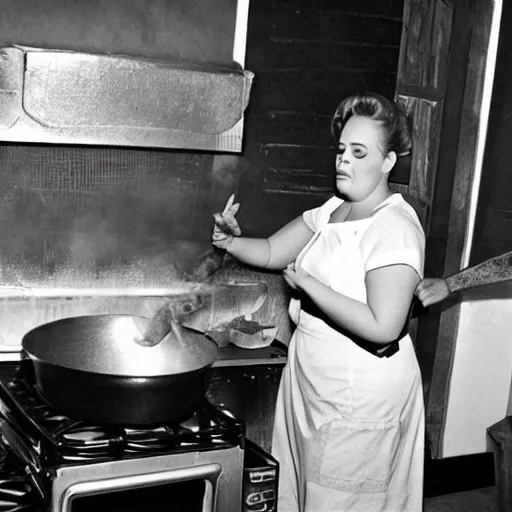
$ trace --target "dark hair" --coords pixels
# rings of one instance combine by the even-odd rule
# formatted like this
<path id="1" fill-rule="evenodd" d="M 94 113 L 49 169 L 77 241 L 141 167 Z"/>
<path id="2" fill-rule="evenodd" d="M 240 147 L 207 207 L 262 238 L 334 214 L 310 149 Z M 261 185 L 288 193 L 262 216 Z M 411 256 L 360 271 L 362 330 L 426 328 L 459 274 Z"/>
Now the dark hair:
<path id="1" fill-rule="evenodd" d="M 383 131 L 383 136 L 384 152 L 394 151 L 399 156 L 403 156 L 410 153 L 412 144 L 411 141 L 410 129 L 407 117 L 401 106 L 385 97 L 375 93 L 366 93 L 364 94 L 358 94 L 345 98 L 339 105 L 336 110 L 331 123 L 331 130 L 337 144 L 343 128 L 347 121 L 354 115 L 362 116 L 370 118 L 381 123 Z"/>

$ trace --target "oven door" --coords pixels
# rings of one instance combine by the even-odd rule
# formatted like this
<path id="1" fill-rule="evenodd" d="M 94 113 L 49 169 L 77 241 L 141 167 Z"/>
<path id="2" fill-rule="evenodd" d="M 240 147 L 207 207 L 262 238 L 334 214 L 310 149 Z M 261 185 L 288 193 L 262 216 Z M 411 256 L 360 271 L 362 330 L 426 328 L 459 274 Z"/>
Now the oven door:
<path id="1" fill-rule="evenodd" d="M 119 510 L 125 512 L 159 511 L 172 512 L 240 512 L 242 496 L 243 466 L 244 449 L 240 446 L 233 446 L 228 448 L 153 456 L 85 464 L 69 465 L 56 468 L 53 474 L 51 489 L 51 512 L 111 512 Z"/>
<path id="2" fill-rule="evenodd" d="M 212 463 L 199 466 L 161 471 L 156 473 L 125 476 L 80 482 L 69 485 L 60 498 L 60 512 L 111 512 L 115 510 L 130 512 L 140 512 L 150 510 L 156 511 L 160 510 L 182 512 L 215 512 L 215 506 L 218 481 L 222 468 L 220 464 Z"/>

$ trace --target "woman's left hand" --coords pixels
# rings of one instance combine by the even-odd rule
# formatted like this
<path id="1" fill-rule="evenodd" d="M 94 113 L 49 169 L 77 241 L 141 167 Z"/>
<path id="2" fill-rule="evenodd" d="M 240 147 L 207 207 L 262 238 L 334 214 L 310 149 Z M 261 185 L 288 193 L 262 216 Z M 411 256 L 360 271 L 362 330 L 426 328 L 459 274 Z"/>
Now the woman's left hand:
<path id="1" fill-rule="evenodd" d="M 297 270 L 294 263 L 291 263 L 284 269 L 283 274 L 285 279 L 289 286 L 295 290 L 303 290 L 306 283 L 310 278 L 311 280 L 311 275 L 305 271 L 300 267 Z"/>

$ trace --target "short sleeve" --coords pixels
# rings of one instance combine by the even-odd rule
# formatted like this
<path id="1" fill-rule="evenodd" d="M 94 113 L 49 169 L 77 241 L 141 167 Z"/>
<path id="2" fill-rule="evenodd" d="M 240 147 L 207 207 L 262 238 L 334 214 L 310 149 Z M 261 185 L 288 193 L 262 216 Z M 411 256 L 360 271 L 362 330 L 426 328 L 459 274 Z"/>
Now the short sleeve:
<path id="1" fill-rule="evenodd" d="M 405 264 L 411 266 L 423 279 L 425 244 L 425 237 L 423 229 L 416 215 L 400 207 L 391 206 L 382 211 L 374 220 L 367 230 L 361 241 L 361 249 L 366 272 L 383 267 L 398 264 Z"/>
<path id="2" fill-rule="evenodd" d="M 331 214 L 344 201 L 334 196 L 333 196 L 324 203 L 324 204 L 319 207 L 305 211 L 302 215 L 303 220 L 310 229 L 315 232 L 323 225 L 328 222 Z"/>

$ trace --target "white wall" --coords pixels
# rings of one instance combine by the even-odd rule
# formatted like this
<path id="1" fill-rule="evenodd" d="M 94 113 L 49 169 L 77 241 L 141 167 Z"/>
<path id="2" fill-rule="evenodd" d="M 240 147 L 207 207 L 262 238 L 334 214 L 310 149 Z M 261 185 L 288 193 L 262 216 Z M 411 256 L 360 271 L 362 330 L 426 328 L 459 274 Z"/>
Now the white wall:
<path id="1" fill-rule="evenodd" d="M 443 456 L 448 457 L 485 452 L 487 448 L 486 429 L 506 416 L 511 384 L 512 366 L 512 298 L 487 299 L 483 297 L 473 300 L 469 299 L 462 303 L 460 321 L 450 387 L 446 424 L 443 442 Z M 512 284 L 491 287 L 495 295 L 506 295 L 512 297 Z"/>

